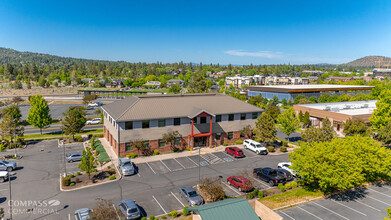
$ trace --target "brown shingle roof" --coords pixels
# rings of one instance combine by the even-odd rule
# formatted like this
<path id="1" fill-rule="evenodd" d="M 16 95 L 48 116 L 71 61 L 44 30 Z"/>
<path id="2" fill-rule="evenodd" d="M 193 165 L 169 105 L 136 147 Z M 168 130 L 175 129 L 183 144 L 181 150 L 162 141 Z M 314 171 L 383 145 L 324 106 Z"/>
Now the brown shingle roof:
<path id="1" fill-rule="evenodd" d="M 149 95 L 131 96 L 104 106 L 103 109 L 109 113 L 111 117 L 118 121 L 125 121 L 149 119 L 185 117 L 190 117 L 204 110 L 212 114 L 244 113 L 247 112 L 257 112 L 262 111 L 262 109 L 239 100 L 228 95 L 218 94 L 186 94 L 184 95 Z"/>

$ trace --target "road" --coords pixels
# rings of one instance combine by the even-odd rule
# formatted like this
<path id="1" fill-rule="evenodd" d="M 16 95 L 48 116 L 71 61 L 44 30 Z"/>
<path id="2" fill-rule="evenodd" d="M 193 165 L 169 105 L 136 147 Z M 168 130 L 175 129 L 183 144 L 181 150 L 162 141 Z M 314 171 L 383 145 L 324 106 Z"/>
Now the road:
<path id="1" fill-rule="evenodd" d="M 42 133 L 45 134 L 52 133 L 56 133 L 61 134 L 62 130 L 61 128 L 62 124 L 54 124 L 49 127 L 50 128 L 43 129 Z M 25 135 L 38 134 L 40 134 L 40 129 L 29 126 L 26 126 L 24 132 Z M 101 125 L 87 125 L 82 129 L 86 131 L 90 130 L 103 129 L 103 126 Z"/>

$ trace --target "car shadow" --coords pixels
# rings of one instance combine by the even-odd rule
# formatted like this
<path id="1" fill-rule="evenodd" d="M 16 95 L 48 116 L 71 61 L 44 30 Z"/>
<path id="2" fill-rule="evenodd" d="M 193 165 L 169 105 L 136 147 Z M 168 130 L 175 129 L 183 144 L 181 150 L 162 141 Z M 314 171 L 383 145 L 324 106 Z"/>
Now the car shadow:
<path id="1" fill-rule="evenodd" d="M 0 197 L 0 204 L 5 202 L 7 199 L 6 197 Z"/>
<path id="2" fill-rule="evenodd" d="M 141 217 L 147 217 L 147 214 L 144 208 L 138 205 L 137 205 L 140 211 L 140 212 Z"/>
<path id="3" fill-rule="evenodd" d="M 357 188 L 359 189 L 349 190 L 348 190 L 342 193 L 332 196 L 326 199 L 332 199 L 338 201 L 356 201 L 354 200 L 365 198 L 368 193 L 366 188 Z"/>
<path id="4" fill-rule="evenodd" d="M 13 170 L 16 171 L 24 169 L 24 167 L 23 166 L 19 166 L 15 168 L 17 169 Z"/>

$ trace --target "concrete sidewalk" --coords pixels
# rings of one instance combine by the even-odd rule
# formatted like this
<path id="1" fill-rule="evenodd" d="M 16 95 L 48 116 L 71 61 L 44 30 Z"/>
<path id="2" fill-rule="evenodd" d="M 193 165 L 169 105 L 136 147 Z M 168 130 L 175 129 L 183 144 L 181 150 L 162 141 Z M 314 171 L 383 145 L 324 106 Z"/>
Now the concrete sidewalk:
<path id="1" fill-rule="evenodd" d="M 105 150 L 114 166 L 117 168 L 119 164 L 118 163 L 118 158 L 112 147 L 111 147 L 105 138 L 99 138 L 98 140 L 100 141 Z M 107 163 L 107 164 L 104 165 L 106 166 L 111 163 Z"/>

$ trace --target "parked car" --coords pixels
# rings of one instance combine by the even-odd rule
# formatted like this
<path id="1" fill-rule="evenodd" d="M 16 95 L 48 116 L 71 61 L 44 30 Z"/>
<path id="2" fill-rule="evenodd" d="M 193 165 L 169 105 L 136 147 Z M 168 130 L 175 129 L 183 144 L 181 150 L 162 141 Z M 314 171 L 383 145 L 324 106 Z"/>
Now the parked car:
<path id="1" fill-rule="evenodd" d="M 247 139 L 243 141 L 243 145 L 245 149 L 248 149 L 258 154 L 263 154 L 267 155 L 268 153 L 267 149 L 260 143 L 250 139 Z"/>
<path id="2" fill-rule="evenodd" d="M 253 189 L 253 185 L 252 184 L 249 180 L 244 177 L 240 176 L 232 176 L 227 178 L 227 184 L 235 187 L 240 191 L 249 191 Z"/>
<path id="3" fill-rule="evenodd" d="M 94 118 L 86 121 L 86 125 L 95 125 L 100 124 L 101 118 Z"/>
<path id="4" fill-rule="evenodd" d="M 125 217 L 125 219 L 129 220 L 133 219 L 137 219 L 141 217 L 141 213 L 139 208 L 135 202 L 134 200 L 128 199 L 126 200 L 124 200 L 120 201 L 119 206 L 120 211 L 122 212 Z"/>
<path id="5" fill-rule="evenodd" d="M 280 162 L 280 164 L 279 162 L 277 166 L 279 169 L 283 169 L 288 171 L 294 176 L 296 176 L 296 172 L 292 169 L 289 167 L 292 165 L 291 162 Z"/>
<path id="6" fill-rule="evenodd" d="M 293 180 L 293 176 L 290 171 L 283 169 L 278 169 L 278 175 L 280 175 L 284 177 L 286 181 L 290 181 Z"/>
<path id="7" fill-rule="evenodd" d="M 95 103 L 99 105 L 97 106 L 102 106 L 104 104 L 100 102 L 97 102 Z"/>
<path id="8" fill-rule="evenodd" d="M 98 107 L 98 104 L 96 103 L 90 103 L 86 106 L 89 107 Z"/>
<path id="9" fill-rule="evenodd" d="M 12 161 L 10 161 L 0 160 L 0 170 L 8 171 L 9 172 L 14 170 L 18 167 L 17 166 L 16 162 Z"/>
<path id="10" fill-rule="evenodd" d="M 204 201 L 203 201 L 202 197 L 198 194 L 196 190 L 191 187 L 181 187 L 180 190 L 181 197 L 185 199 L 191 207 L 192 206 L 199 205 L 203 204 Z"/>
<path id="11" fill-rule="evenodd" d="M 9 180 L 9 175 L 8 171 L 0 171 L 0 182 L 4 182 L 8 180 Z"/>
<path id="12" fill-rule="evenodd" d="M 279 170 L 270 168 L 255 168 L 253 171 L 254 176 L 268 183 L 269 183 L 270 186 L 274 186 L 280 184 L 278 183 L 282 183 L 286 182 L 286 180 L 283 175 L 279 174 Z"/>
<path id="13" fill-rule="evenodd" d="M 80 161 L 82 157 L 82 154 L 80 153 L 73 153 L 71 154 L 66 156 L 66 158 L 67 162 L 71 162 Z"/>
<path id="14" fill-rule="evenodd" d="M 226 147 L 225 150 L 226 153 L 231 155 L 235 157 L 235 158 L 240 157 L 244 157 L 244 153 L 243 152 L 240 148 L 236 147 Z"/>
<path id="15" fill-rule="evenodd" d="M 83 209 L 79 209 L 75 211 L 74 215 L 76 220 L 86 220 L 90 219 L 90 216 L 91 210 L 87 208 L 81 208 Z"/>
<path id="16" fill-rule="evenodd" d="M 133 164 L 130 160 L 130 159 L 126 157 L 124 158 L 119 158 L 119 171 L 124 175 L 131 175 L 135 174 L 135 168 Z"/>

